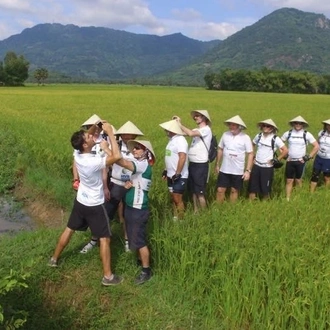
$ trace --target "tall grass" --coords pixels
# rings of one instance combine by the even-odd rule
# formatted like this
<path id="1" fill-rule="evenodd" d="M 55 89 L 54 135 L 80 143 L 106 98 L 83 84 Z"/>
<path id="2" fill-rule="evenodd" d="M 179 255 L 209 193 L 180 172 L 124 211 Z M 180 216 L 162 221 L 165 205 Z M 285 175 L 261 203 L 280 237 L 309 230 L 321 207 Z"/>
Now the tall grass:
<path id="1" fill-rule="evenodd" d="M 308 190 L 308 177 L 311 171 L 311 163 L 307 166 L 305 183 L 302 188 L 294 191 L 290 203 L 284 197 L 283 168 L 276 171 L 272 201 L 265 202 L 251 202 L 246 199 L 246 186 L 237 204 L 225 203 L 221 206 L 214 203 L 216 176 L 211 174 L 208 190 L 209 209 L 195 216 L 189 203 L 183 222 L 172 222 L 171 207 L 165 183 L 161 179 L 164 151 L 167 141 L 164 133 L 158 124 L 171 118 L 174 114 L 179 115 L 187 126 L 194 127 L 189 114 L 192 109 L 208 109 L 211 115 L 213 132 L 219 137 L 226 128 L 223 121 L 239 113 L 247 124 L 251 138 L 257 133 L 256 122 L 271 117 L 283 132 L 288 128 L 287 121 L 300 114 L 311 124 L 310 131 L 315 135 L 321 128 L 321 121 L 328 118 L 328 97 L 322 96 L 220 92 L 211 92 L 195 88 L 178 88 L 88 85 L 80 86 L 58 86 L 0 89 L 1 102 L 0 106 L 7 147 L 8 141 L 15 141 L 14 153 L 10 157 L 14 174 L 20 173 L 26 185 L 31 186 L 31 194 L 39 194 L 70 210 L 74 195 L 71 189 L 71 174 L 72 150 L 69 144 L 70 135 L 94 112 L 118 127 L 128 120 L 133 121 L 153 144 L 158 159 L 154 167 L 151 194 L 152 215 L 149 225 L 149 230 L 154 278 L 143 287 L 134 287 L 132 281 L 137 271 L 134 254 L 123 254 L 121 227 L 117 223 L 113 224 L 113 264 L 115 271 L 125 275 L 125 283 L 117 288 L 100 288 L 101 271 L 97 249 L 86 255 L 79 255 L 78 250 L 89 237 L 88 233 L 77 233 L 63 256 L 58 270 L 48 269 L 45 265 L 61 230 L 40 229 L 30 233 L 22 233 L 13 238 L 3 236 L 0 241 L 1 270 L 24 267 L 32 260 L 34 264 L 28 292 L 19 297 L 10 296 L 12 304 L 16 300 L 30 313 L 25 329 L 45 328 L 60 329 L 310 329 L 329 329 L 330 284 L 329 231 L 329 191 L 322 186 L 312 196 Z"/>

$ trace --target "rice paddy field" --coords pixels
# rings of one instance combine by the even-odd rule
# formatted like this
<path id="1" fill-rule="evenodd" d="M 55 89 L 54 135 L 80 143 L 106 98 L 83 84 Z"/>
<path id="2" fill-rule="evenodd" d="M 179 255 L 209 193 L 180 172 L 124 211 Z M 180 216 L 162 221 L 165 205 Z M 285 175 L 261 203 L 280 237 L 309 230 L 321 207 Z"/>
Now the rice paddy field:
<path id="1" fill-rule="evenodd" d="M 187 211 L 183 222 L 173 222 L 171 206 L 165 182 L 161 180 L 167 139 L 159 124 L 170 119 L 174 115 L 180 116 L 184 125 L 193 128 L 194 124 L 189 112 L 195 109 L 207 109 L 211 116 L 213 133 L 219 138 L 226 128 L 223 122 L 234 115 L 240 115 L 248 126 L 247 133 L 253 138 L 258 132 L 257 121 L 272 118 L 279 128 L 279 135 L 289 129 L 288 121 L 301 114 L 310 124 L 309 130 L 315 137 L 322 128 L 322 121 L 330 118 L 330 97 L 325 95 L 304 95 L 209 91 L 199 88 L 105 85 L 59 85 L 31 86 L 21 88 L 0 88 L 0 114 L 1 118 L 0 141 L 2 152 L 0 158 L 0 192 L 13 191 L 15 186 L 24 187 L 24 204 L 35 200 L 63 211 L 63 221 L 54 224 L 51 217 L 45 220 L 35 231 L 0 237 L 0 279 L 12 269 L 32 273 L 27 282 L 29 288 L 5 295 L 2 304 L 27 311 L 27 321 L 21 329 L 259 329 L 330 329 L 330 260 L 329 251 L 330 193 L 321 182 L 314 195 L 309 193 L 309 180 L 313 162 L 308 162 L 302 188 L 294 190 L 290 203 L 285 198 L 284 167 L 276 171 L 272 199 L 266 202 L 246 200 L 246 185 L 237 204 L 216 205 L 215 201 L 216 179 L 212 164 L 207 196 L 209 207 L 202 213 L 194 215 L 187 195 Z M 113 223 L 112 264 L 115 271 L 126 278 L 120 287 L 106 288 L 100 286 L 102 274 L 98 248 L 86 255 L 79 254 L 79 250 L 89 237 L 89 233 L 77 233 L 63 254 L 58 270 L 47 268 L 46 264 L 65 225 L 74 197 L 71 182 L 72 148 L 69 141 L 73 132 L 94 113 L 118 128 L 128 120 L 136 124 L 153 146 L 157 159 L 153 169 L 153 181 L 150 193 L 152 215 L 148 226 L 154 276 L 151 281 L 140 287 L 135 287 L 133 281 L 138 271 L 134 254 L 124 252 L 121 228 L 117 222 Z"/>

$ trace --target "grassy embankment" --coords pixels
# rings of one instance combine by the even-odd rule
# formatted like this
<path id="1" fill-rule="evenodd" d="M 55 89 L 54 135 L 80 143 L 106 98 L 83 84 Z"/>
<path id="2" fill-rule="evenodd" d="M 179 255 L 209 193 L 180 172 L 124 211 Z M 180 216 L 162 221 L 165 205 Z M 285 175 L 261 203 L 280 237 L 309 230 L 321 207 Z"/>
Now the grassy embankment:
<path id="1" fill-rule="evenodd" d="M 124 254 L 120 225 L 114 223 L 113 256 L 112 264 L 116 272 L 126 276 L 123 285 L 113 288 L 101 288 L 101 268 L 97 249 L 85 256 L 78 253 L 80 247 L 89 238 L 89 233 L 77 233 L 64 253 L 58 269 L 51 269 L 45 266 L 55 246 L 59 234 L 65 225 L 66 218 L 53 229 L 47 228 L 53 219 L 46 219 L 45 226 L 33 232 L 22 233 L 14 237 L 2 237 L 0 241 L 1 276 L 11 269 L 32 270 L 28 289 L 8 296 L 5 303 L 30 312 L 25 329 L 273 329 L 323 329 L 329 327 L 330 290 L 329 225 L 329 192 L 320 186 L 314 195 L 309 195 L 307 178 L 310 174 L 312 163 L 308 164 L 304 188 L 295 192 L 289 204 L 284 197 L 283 168 L 276 171 L 273 201 L 249 203 L 243 196 L 237 205 L 214 205 L 215 176 L 210 177 L 209 200 L 211 207 L 204 214 L 193 216 L 189 207 L 184 222 L 176 223 L 171 222 L 171 209 L 165 185 L 160 178 L 163 167 L 163 155 L 167 139 L 158 124 L 171 118 L 173 114 L 179 115 L 187 126 L 194 126 L 189 114 L 192 109 L 208 109 L 213 120 L 213 130 L 219 138 L 225 128 L 223 121 L 239 113 L 246 123 L 251 138 L 257 133 L 256 122 L 270 117 L 278 124 L 281 134 L 288 128 L 287 121 L 300 114 L 312 124 L 310 130 L 315 136 L 321 127 L 320 122 L 329 117 L 327 96 L 291 95 L 211 92 L 194 88 L 171 88 L 116 86 L 54 86 L 0 89 L 2 128 L 0 135 L 2 151 L 1 160 L 0 187 L 10 187 L 19 181 L 27 192 L 26 201 L 36 198 L 66 211 L 70 210 L 74 196 L 71 186 L 71 172 L 72 150 L 69 143 L 70 136 L 86 118 L 95 113 L 108 120 L 117 128 L 128 120 L 133 121 L 152 142 L 157 156 L 151 193 L 152 216 L 149 227 L 154 276 L 153 280 L 141 287 L 135 287 L 132 282 L 137 271 L 133 254 Z"/>

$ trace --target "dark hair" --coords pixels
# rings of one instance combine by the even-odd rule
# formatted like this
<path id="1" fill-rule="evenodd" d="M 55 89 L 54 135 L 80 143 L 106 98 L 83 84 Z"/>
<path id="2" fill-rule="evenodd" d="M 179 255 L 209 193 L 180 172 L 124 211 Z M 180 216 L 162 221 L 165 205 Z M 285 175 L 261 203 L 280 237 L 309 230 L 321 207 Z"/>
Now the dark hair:
<path id="1" fill-rule="evenodd" d="M 74 133 L 73 134 L 71 138 L 71 144 L 74 149 L 79 151 L 82 152 L 84 151 L 83 146 L 83 145 L 85 142 L 85 130 L 81 130 Z"/>

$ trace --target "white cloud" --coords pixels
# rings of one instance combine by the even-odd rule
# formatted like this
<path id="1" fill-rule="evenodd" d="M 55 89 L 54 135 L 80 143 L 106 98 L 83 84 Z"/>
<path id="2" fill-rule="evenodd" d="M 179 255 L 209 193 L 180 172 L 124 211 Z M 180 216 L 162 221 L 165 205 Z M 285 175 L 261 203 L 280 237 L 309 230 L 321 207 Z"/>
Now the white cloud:
<path id="1" fill-rule="evenodd" d="M 201 19 L 202 16 L 201 13 L 196 10 L 192 8 L 187 8 L 181 9 L 175 8 L 173 9 L 172 10 L 172 14 L 175 19 L 183 21 L 192 21 Z"/>

